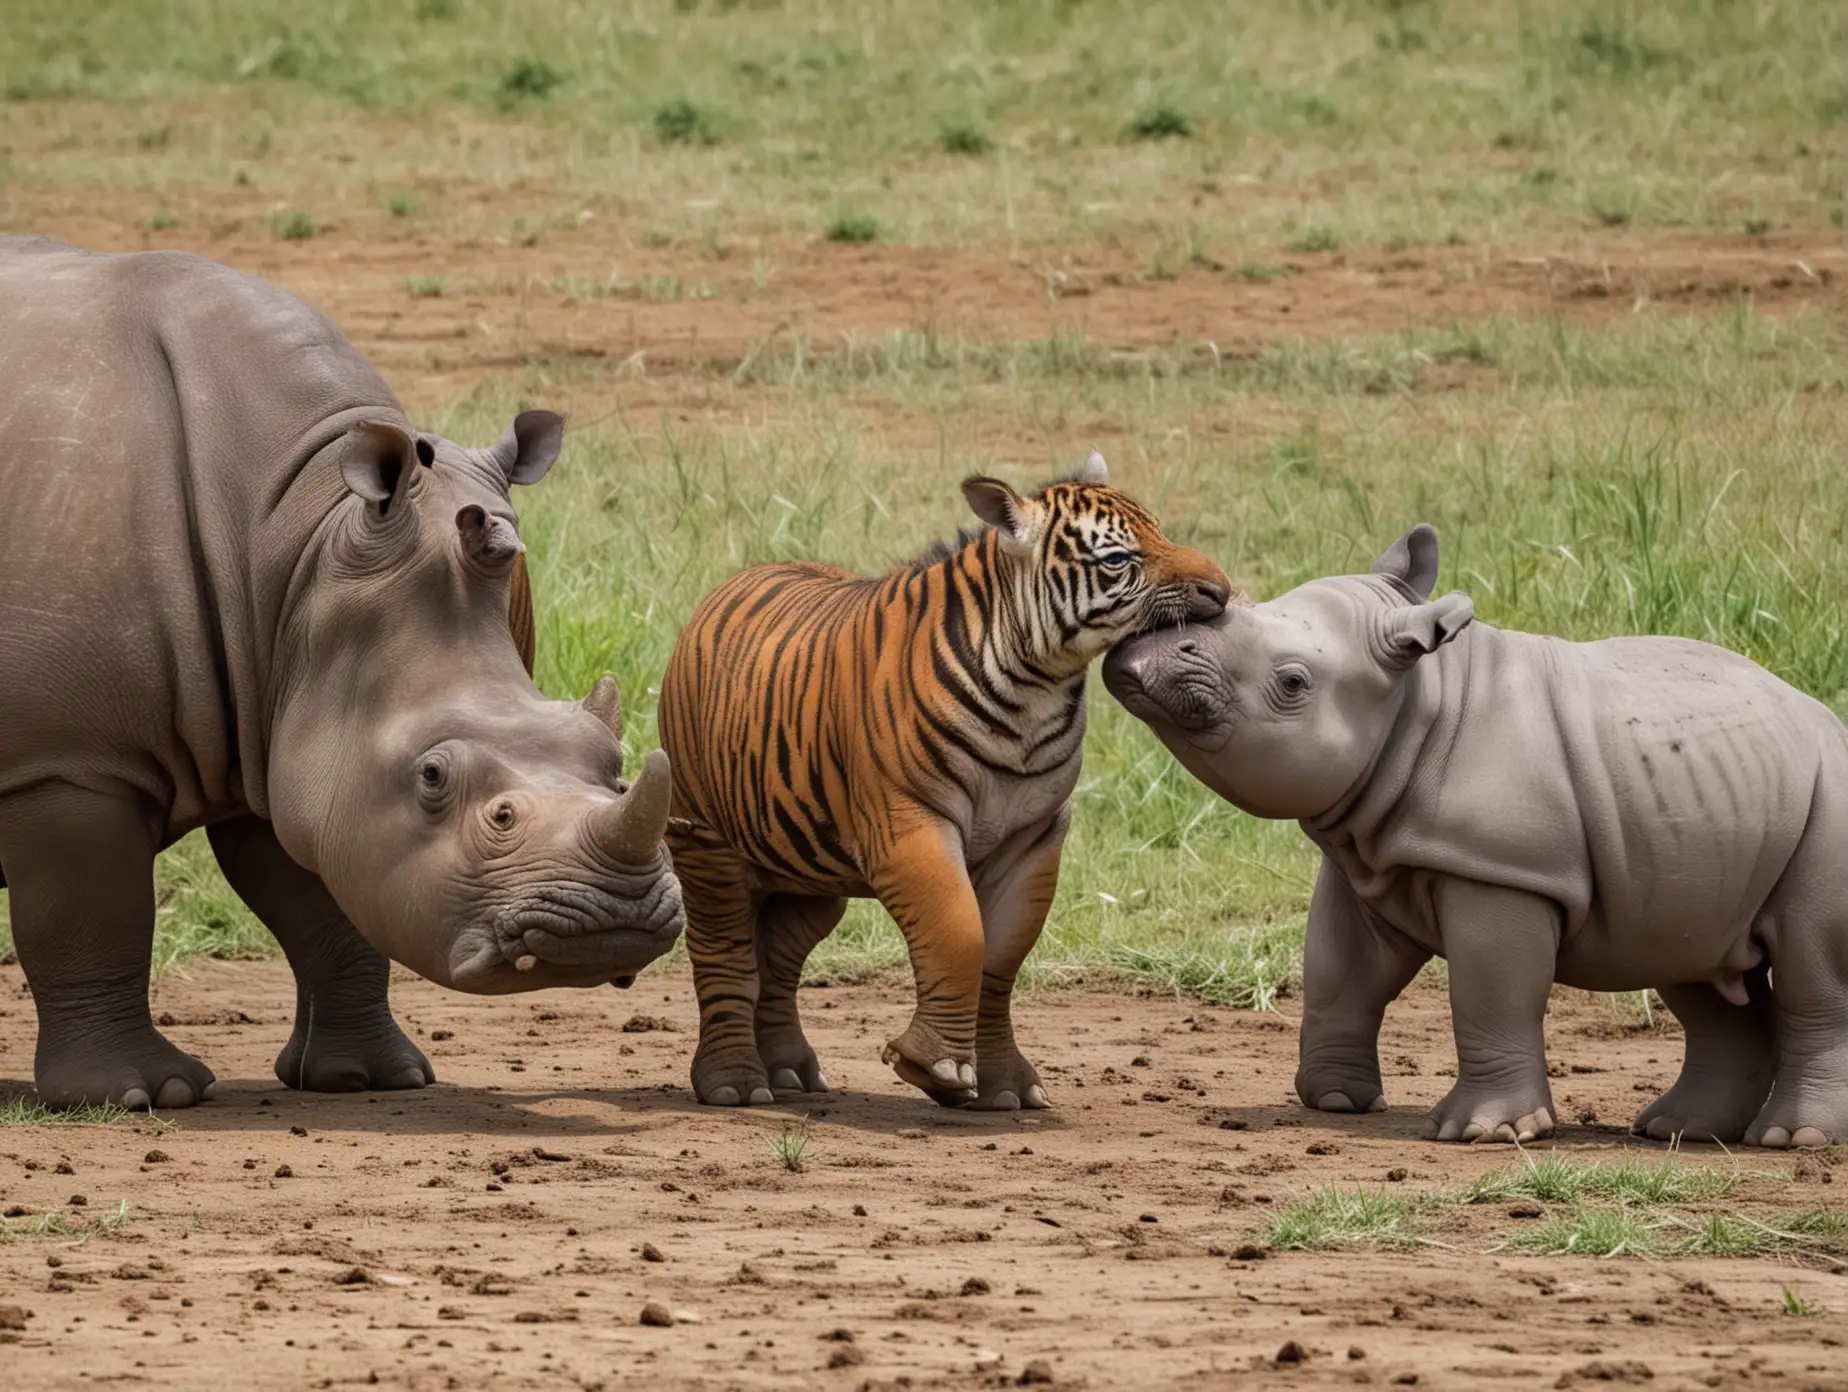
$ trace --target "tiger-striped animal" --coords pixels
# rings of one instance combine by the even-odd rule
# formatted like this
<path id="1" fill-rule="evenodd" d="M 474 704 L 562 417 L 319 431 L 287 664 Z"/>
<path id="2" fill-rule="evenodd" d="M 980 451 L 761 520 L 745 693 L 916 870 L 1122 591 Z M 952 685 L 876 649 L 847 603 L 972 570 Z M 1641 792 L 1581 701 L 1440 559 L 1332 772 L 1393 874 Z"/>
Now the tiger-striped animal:
<path id="1" fill-rule="evenodd" d="M 941 1103 L 1001 1110 L 1049 1105 L 1038 1075 L 1016 1046 L 1011 1019 L 1012 983 L 1042 927 L 1054 892 L 1081 758 L 1086 667 L 1128 634 L 1221 613 L 1234 593 L 1226 574 L 1203 554 L 1166 540 L 1152 514 L 1108 486 L 1106 462 L 1094 451 L 1081 474 L 1024 497 L 998 478 L 969 477 L 962 492 L 986 528 L 880 577 L 865 577 L 819 563 L 781 563 L 748 568 L 710 593 L 678 639 L 661 686 L 659 733 L 672 762 L 674 814 L 668 840 L 683 889 L 702 1025 L 691 1077 L 699 1101 L 715 1105 L 772 1103 L 775 1090 L 828 1091 L 828 1084 L 801 1027 L 795 996 L 804 960 L 841 920 L 849 897 L 877 897 L 905 934 L 918 998 L 911 1024 L 883 1050 L 898 1076 Z"/>

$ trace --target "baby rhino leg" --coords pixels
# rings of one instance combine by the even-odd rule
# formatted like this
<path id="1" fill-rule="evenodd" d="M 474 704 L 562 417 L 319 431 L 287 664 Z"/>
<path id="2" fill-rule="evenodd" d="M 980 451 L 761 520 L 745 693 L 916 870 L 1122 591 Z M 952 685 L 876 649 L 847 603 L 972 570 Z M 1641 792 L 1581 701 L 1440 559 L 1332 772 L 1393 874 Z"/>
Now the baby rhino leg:
<path id="1" fill-rule="evenodd" d="M 1663 1141 L 1679 1136 L 1687 1140 L 1735 1143 L 1743 1136 L 1771 1090 L 1776 1054 L 1772 999 L 1766 968 L 1760 968 L 1747 975 L 1748 1004 L 1735 1006 L 1709 984 L 1697 983 L 1660 988 L 1658 992 L 1685 1029 L 1685 1062 L 1675 1085 L 1636 1116 L 1632 1132 Z"/>
<path id="2" fill-rule="evenodd" d="M 1437 889 L 1436 906 L 1450 974 L 1450 996 L 1458 1055 L 1458 1081 L 1426 1121 L 1427 1136 L 1442 1140 L 1522 1142 L 1551 1134 L 1555 1116 L 1545 1064 L 1543 1022 L 1558 955 L 1559 910 L 1552 902 L 1524 892 L 1447 878 Z"/>

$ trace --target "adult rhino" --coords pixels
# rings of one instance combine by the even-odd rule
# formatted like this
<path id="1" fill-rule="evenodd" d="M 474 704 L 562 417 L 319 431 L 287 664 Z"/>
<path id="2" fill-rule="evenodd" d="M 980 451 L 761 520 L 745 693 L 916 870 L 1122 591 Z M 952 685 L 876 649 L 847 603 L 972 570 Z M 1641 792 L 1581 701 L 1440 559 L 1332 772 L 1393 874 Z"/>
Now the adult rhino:
<path id="1" fill-rule="evenodd" d="M 184 1107 L 211 1095 L 213 1073 L 158 1034 L 148 1012 L 154 854 L 202 825 L 230 882 L 281 942 L 298 980 L 297 1023 L 276 1067 L 285 1084 L 315 1090 L 422 1087 L 434 1074 L 388 1011 L 388 957 L 455 989 L 487 993 L 626 980 L 672 945 L 682 925 L 679 888 L 662 845 L 668 798 L 666 756 L 656 753 L 633 788 L 623 781 L 618 693 L 606 677 L 581 704 L 543 699 L 510 639 L 510 592 L 523 552 L 508 491 L 542 478 L 560 450 L 561 418 L 524 411 L 495 446 L 474 451 L 413 430 L 386 384 L 324 315 L 272 286 L 188 254 L 95 255 L 39 238 L 0 238 L 0 811 L 0 882 L 11 890 L 12 933 L 38 1007 L 37 1086 L 46 1103 Z"/>

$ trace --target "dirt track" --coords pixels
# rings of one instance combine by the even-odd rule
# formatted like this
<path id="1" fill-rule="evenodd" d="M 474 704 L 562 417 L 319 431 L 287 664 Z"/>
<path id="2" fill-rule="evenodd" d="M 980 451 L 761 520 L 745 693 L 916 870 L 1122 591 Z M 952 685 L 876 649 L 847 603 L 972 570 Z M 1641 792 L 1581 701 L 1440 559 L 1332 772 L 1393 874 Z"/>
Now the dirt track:
<path id="1" fill-rule="evenodd" d="M 409 980 L 395 990 L 401 1019 L 432 1056 L 443 1082 L 421 1094 L 321 1097 L 288 1093 L 269 1074 L 294 998 L 283 964 L 203 964 L 157 988 L 169 1035 L 217 1069 L 218 1099 L 171 1124 L 0 1131 L 0 1206 L 95 1217 L 127 1199 L 135 1219 L 84 1242 L 36 1237 L 0 1244 L 0 1301 L 32 1311 L 1 1354 L 9 1386 L 325 1387 L 357 1382 L 416 1388 L 818 1386 L 1011 1384 L 1037 1359 L 1065 1386 L 1391 1383 L 1438 1387 L 1650 1379 L 1650 1386 L 1848 1387 L 1848 1269 L 1780 1262 L 1539 1260 L 1486 1250 L 1525 1220 L 1484 1204 L 1439 1246 L 1411 1254 L 1238 1255 L 1267 1213 L 1323 1185 L 1450 1186 L 1509 1161 L 1509 1152 L 1417 1141 L 1418 1109 L 1441 1094 L 1452 1059 L 1442 996 L 1420 987 L 1393 1011 L 1383 1050 L 1395 1109 L 1364 1121 L 1309 1115 L 1289 1101 L 1294 1022 L 1178 1001 L 1082 993 L 1039 996 L 1023 1008 L 1023 1042 L 1048 1076 L 1056 1111 L 999 1117 L 943 1112 L 909 1092 L 878 1063 L 878 1043 L 903 1023 L 903 988 L 815 989 L 807 1017 L 839 1093 L 817 1103 L 806 1170 L 785 1172 L 769 1143 L 801 1107 L 722 1112 L 695 1106 L 685 1085 L 694 1014 L 687 976 L 650 979 L 632 991 L 477 1001 Z M 1558 1001 L 1549 1030 L 1561 1112 L 1597 1121 L 1566 1126 L 1557 1144 L 1581 1156 L 1619 1154 L 1628 1116 L 1678 1063 L 1678 1037 L 1616 1028 L 1606 1006 L 1576 995 Z M 1746 1202 L 1807 1206 L 1841 1200 L 1826 1161 L 1747 1154 Z M 33 1014 L 18 968 L 0 968 L 0 1090 L 27 1087 Z M 1811 1320 L 1776 1314 L 1785 1286 L 1829 1312 Z M 650 1300 L 694 1317 L 670 1329 L 637 1322 Z M 1274 1362 L 1289 1340 L 1308 1353 L 1301 1365 Z"/>

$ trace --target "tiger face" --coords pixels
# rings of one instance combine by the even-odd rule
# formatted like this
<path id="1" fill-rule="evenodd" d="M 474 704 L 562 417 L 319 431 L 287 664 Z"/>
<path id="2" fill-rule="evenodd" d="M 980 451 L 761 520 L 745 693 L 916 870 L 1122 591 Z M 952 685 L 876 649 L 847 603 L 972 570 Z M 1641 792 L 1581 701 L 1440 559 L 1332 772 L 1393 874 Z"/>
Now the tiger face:
<path id="1" fill-rule="evenodd" d="M 964 481 L 964 494 L 976 514 L 995 529 L 1000 554 L 1013 560 L 1035 592 L 1051 644 L 1085 663 L 1130 634 L 1217 616 L 1233 598 L 1234 587 L 1222 569 L 1205 555 L 1167 540 L 1153 514 L 1108 485 L 1107 464 L 1094 450 L 1078 478 L 1053 483 L 1025 498 L 998 478 L 973 477 Z"/>

